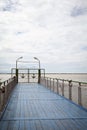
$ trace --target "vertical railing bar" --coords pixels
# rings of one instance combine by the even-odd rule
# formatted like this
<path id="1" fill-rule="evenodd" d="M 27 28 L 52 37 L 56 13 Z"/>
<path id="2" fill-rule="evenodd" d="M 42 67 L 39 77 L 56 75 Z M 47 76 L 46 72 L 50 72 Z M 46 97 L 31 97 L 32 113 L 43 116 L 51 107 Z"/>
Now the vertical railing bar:
<path id="1" fill-rule="evenodd" d="M 72 80 L 68 81 L 69 83 L 69 99 L 72 100 Z"/>
<path id="2" fill-rule="evenodd" d="M 84 82 L 72 81 L 72 80 L 56 79 L 57 82 L 56 83 L 57 84 L 57 88 L 56 88 L 57 93 L 59 94 L 60 93 L 60 88 L 59 88 L 60 86 L 59 85 L 61 85 L 61 90 L 62 90 L 62 96 L 65 96 L 65 87 L 68 87 L 68 91 L 67 92 L 70 92 L 68 93 L 68 98 L 69 98 L 69 100 L 74 100 L 72 99 L 72 95 L 73 93 L 72 92 L 73 89 L 72 88 L 75 85 L 73 83 L 76 83 L 77 84 L 79 83 L 79 86 L 78 86 L 78 93 L 77 94 L 78 95 L 78 103 L 79 105 L 84 105 L 82 104 L 82 90 L 81 90 L 83 88 L 81 87 L 83 84 L 87 84 L 87 83 Z M 46 78 L 46 80 L 44 80 L 45 81 L 45 86 L 47 86 L 48 87 L 48 78 L 49 78 L 49 88 L 52 89 L 53 91 L 55 91 L 54 89 L 54 86 L 55 86 L 54 82 L 55 81 L 54 78 L 45 77 Z M 68 86 L 67 86 L 67 83 L 68 83 Z M 66 82 L 68 82 L 66 83 Z M 54 85 L 52 86 L 52 85 Z M 53 82 L 52 81 L 53 81 Z M 61 84 L 62 84 L 62 85 Z M 77 85 L 76 85 L 77 86 Z M 52 87 L 52 88 L 51 88 Z M 66 89 L 67 89 L 67 88 Z"/>
<path id="3" fill-rule="evenodd" d="M 59 95 L 59 80 L 57 79 L 56 78 L 57 82 L 57 92 Z"/>
<path id="4" fill-rule="evenodd" d="M 4 85 L 5 87 L 5 83 L 4 81 Z"/>
<path id="5" fill-rule="evenodd" d="M 28 71 L 28 84 L 30 79 L 29 78 L 29 68 Z"/>
<path id="6" fill-rule="evenodd" d="M 51 77 L 50 79 L 50 91 L 51 89 Z"/>
<path id="7" fill-rule="evenodd" d="M 44 81 L 44 85 L 46 88 L 46 78 L 44 78 L 43 83 Z"/>
<path id="8" fill-rule="evenodd" d="M 62 80 L 62 96 L 64 96 L 64 80 Z"/>
<path id="9" fill-rule="evenodd" d="M 54 91 L 54 77 L 53 79 L 53 93 Z"/>
<path id="10" fill-rule="evenodd" d="M 81 90 L 81 83 L 79 81 L 78 93 L 78 104 L 81 105 L 82 105 L 82 101 Z"/>
<path id="11" fill-rule="evenodd" d="M 47 79 L 47 89 L 48 87 L 48 77 Z"/>

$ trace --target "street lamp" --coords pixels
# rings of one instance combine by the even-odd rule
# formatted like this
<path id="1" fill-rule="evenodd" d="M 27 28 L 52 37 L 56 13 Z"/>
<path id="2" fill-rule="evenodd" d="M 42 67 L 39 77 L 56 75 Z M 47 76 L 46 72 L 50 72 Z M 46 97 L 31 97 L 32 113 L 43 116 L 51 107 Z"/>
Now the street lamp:
<path id="1" fill-rule="evenodd" d="M 40 60 L 36 57 L 33 58 L 39 62 L 39 70 L 40 68 Z"/>
<path id="2" fill-rule="evenodd" d="M 16 61 L 16 72 L 17 82 L 18 84 L 18 74 L 17 63 L 19 60 L 23 58 L 24 57 L 19 57 Z"/>
<path id="3" fill-rule="evenodd" d="M 17 62 L 24 57 L 21 57 L 23 56 L 19 57 L 16 61 L 16 70 L 17 68 Z"/>
<path id="4" fill-rule="evenodd" d="M 39 63 L 38 76 L 38 83 L 40 83 L 41 77 L 41 73 L 40 64 L 40 60 L 36 57 L 33 58 L 39 62 Z"/>

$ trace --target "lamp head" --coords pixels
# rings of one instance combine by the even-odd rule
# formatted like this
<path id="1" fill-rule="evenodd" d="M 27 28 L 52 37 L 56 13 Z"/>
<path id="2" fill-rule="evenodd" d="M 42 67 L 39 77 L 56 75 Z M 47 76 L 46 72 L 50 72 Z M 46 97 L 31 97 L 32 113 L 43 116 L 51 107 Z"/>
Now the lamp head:
<path id="1" fill-rule="evenodd" d="M 20 59 L 24 58 L 22 57 L 21 55 Z"/>
<path id="2" fill-rule="evenodd" d="M 36 57 L 34 57 L 35 60 L 40 60 Z"/>

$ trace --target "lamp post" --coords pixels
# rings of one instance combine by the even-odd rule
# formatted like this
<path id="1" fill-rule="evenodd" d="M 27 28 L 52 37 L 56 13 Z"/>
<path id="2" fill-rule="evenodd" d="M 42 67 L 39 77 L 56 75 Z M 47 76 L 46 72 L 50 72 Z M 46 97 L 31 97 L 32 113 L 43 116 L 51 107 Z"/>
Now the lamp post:
<path id="1" fill-rule="evenodd" d="M 40 68 L 40 60 L 36 57 L 33 58 L 39 62 L 39 70 Z"/>
<path id="2" fill-rule="evenodd" d="M 18 84 L 18 71 L 17 64 L 19 60 L 23 58 L 24 57 L 19 57 L 16 61 L 16 72 L 17 82 Z"/>
<path id="3" fill-rule="evenodd" d="M 23 56 L 19 57 L 16 61 L 16 70 L 17 68 L 17 62 L 24 57 L 21 57 Z"/>
<path id="4" fill-rule="evenodd" d="M 38 83 L 40 83 L 41 75 L 41 71 L 40 64 L 40 60 L 36 57 L 33 58 L 38 61 L 39 65 L 38 74 Z"/>

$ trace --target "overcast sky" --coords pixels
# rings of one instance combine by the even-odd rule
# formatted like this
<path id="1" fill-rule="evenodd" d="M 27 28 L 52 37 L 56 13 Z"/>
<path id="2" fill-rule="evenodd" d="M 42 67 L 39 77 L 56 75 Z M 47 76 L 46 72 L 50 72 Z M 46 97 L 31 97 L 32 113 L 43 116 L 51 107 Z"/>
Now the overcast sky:
<path id="1" fill-rule="evenodd" d="M 32 61 L 34 56 L 39 58 L 41 62 L 41 67 L 46 69 L 46 72 L 71 72 L 75 73 L 82 72 L 86 72 L 87 74 L 87 0 L 0 0 L 0 72 L 10 72 L 11 68 L 15 66 L 15 62 L 18 57 L 23 56 L 23 57 L 24 58 L 20 60 L 28 61 Z M 23 67 L 30 67 L 30 64 L 23 64 L 18 63 L 18 67 L 21 67 L 23 65 Z M 34 68 L 38 65 L 34 64 L 33 66 Z"/>

